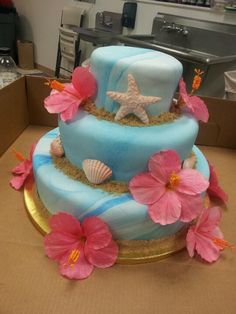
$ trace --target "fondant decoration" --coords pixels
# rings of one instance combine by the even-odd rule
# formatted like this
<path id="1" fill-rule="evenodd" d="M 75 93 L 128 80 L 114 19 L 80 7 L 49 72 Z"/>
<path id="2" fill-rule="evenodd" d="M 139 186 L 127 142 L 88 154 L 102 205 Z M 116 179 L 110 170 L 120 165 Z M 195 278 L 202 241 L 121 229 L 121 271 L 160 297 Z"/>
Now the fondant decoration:
<path id="1" fill-rule="evenodd" d="M 190 257 L 193 257 L 195 250 L 201 257 L 201 258 L 210 263 L 216 261 L 219 257 L 221 250 L 225 248 L 233 248 L 228 242 L 223 239 L 223 235 L 218 226 L 220 222 L 221 218 L 221 211 L 219 207 L 213 207 L 211 208 L 204 208 L 201 213 L 197 220 L 196 224 L 191 226 L 188 231 L 186 240 L 187 244 L 187 249 Z"/>
<path id="2" fill-rule="evenodd" d="M 81 103 L 87 99 L 95 95 L 96 91 L 96 82 L 89 68 L 77 67 L 74 71 L 72 75 L 72 83 L 68 84 L 63 84 L 54 80 L 49 85 L 54 88 L 49 96 L 45 99 L 44 104 L 49 113 L 59 113 L 62 120 L 65 121 L 72 120 L 76 114 Z"/>
<path id="3" fill-rule="evenodd" d="M 139 89 L 135 80 L 132 74 L 128 74 L 128 88 L 126 93 L 124 93 L 109 91 L 107 93 L 108 96 L 119 103 L 120 107 L 115 116 L 116 121 L 120 120 L 129 114 L 132 113 L 138 117 L 143 123 L 147 124 L 149 123 L 149 119 L 147 114 L 145 110 L 146 106 L 153 104 L 157 102 L 162 99 L 159 97 L 149 96 L 145 96 L 141 95 Z"/>
<path id="4" fill-rule="evenodd" d="M 83 160 L 90 158 L 100 160 L 112 169 L 112 178 L 117 181 L 129 182 L 135 175 L 146 170 L 147 163 L 151 155 L 166 148 L 175 150 L 179 155 L 182 160 L 186 159 L 191 153 L 199 129 L 199 125 L 195 118 L 189 115 L 184 115 L 170 123 L 145 127 L 136 127 L 126 126 L 98 119 L 92 115 L 80 110 L 72 123 L 66 123 L 59 120 L 60 135 L 62 140 L 66 156 L 71 163 L 81 169 Z"/>
<path id="5" fill-rule="evenodd" d="M 53 140 L 51 144 L 51 148 L 50 151 L 53 156 L 58 157 L 60 158 L 64 156 L 64 151 L 60 137 L 61 136 L 57 136 L 56 139 Z"/>
<path id="6" fill-rule="evenodd" d="M 84 172 L 86 176 L 89 181 L 90 182 L 94 184 L 99 184 L 110 178 L 112 174 L 112 170 L 106 165 L 102 162 L 98 160 L 87 159 L 85 160 L 84 160 L 82 164 Z"/>
<path id="7" fill-rule="evenodd" d="M 191 156 L 184 160 L 182 168 L 185 169 L 191 169 L 195 167 L 196 165 L 197 160 L 196 155 L 192 154 Z"/>
<path id="8" fill-rule="evenodd" d="M 20 164 L 14 168 L 13 167 L 12 174 L 15 176 L 10 180 L 10 184 L 14 189 L 18 190 L 21 189 L 24 185 L 27 179 L 29 179 L 33 177 L 32 157 L 35 149 L 36 144 L 33 144 L 30 152 L 29 159 L 26 159 L 21 153 L 14 151 L 16 157 L 20 162 Z"/>
<path id="9" fill-rule="evenodd" d="M 209 182 L 209 186 L 207 190 L 208 195 L 211 197 L 219 199 L 221 202 L 226 203 L 228 200 L 228 196 L 223 190 L 220 186 L 218 180 L 217 176 L 214 169 L 212 165 L 208 162 L 209 163 L 210 175 Z"/>
<path id="10" fill-rule="evenodd" d="M 155 96 L 163 98 L 159 102 L 149 106 L 146 109 L 148 116 L 157 115 L 169 111 L 172 99 L 178 85 L 179 80 L 182 75 L 182 65 L 176 58 L 158 51 L 147 49 L 134 47 L 120 46 L 106 46 L 94 50 L 91 56 L 91 70 L 95 77 L 98 85 L 98 92 L 95 101 L 97 108 L 103 108 L 107 111 L 112 112 L 117 112 L 119 106 L 117 102 L 107 96 L 107 91 L 122 92 L 126 92 L 127 88 L 127 75 L 131 74 L 134 76 L 142 95 L 151 96 Z"/>
<path id="11" fill-rule="evenodd" d="M 205 72 L 203 71 L 202 71 L 199 69 L 194 68 L 196 69 L 194 69 L 195 75 L 193 79 L 192 85 L 192 89 L 191 94 L 192 94 L 197 90 L 200 88 L 202 81 L 201 75 Z"/>
<path id="12" fill-rule="evenodd" d="M 61 92 L 65 89 L 65 85 L 60 82 L 56 80 L 51 80 L 46 78 L 47 82 L 45 82 L 45 85 L 49 86 L 50 88 L 58 91 Z"/>
<path id="13" fill-rule="evenodd" d="M 51 214 L 55 214 L 61 209 L 73 215 L 82 221 L 87 217 L 96 215 L 106 222 L 109 226 L 114 238 L 121 240 L 139 240 L 160 239 L 168 237 L 174 234 L 182 229 L 185 223 L 179 221 L 167 226 L 163 226 L 152 221 L 147 213 L 147 206 L 136 202 L 129 193 L 119 195 L 102 190 L 99 185 L 95 188 L 83 183 L 78 180 L 74 180 L 65 175 L 60 169 L 56 168 L 50 154 L 50 144 L 54 138 L 59 134 L 58 128 L 47 133 L 42 137 L 37 145 L 33 158 L 33 164 L 38 193 L 41 200 Z M 209 177 L 209 168 L 208 163 L 204 156 L 195 145 L 192 150 L 197 157 L 198 162 L 195 168 L 207 178 Z M 98 133 L 96 127 L 92 133 L 91 129 L 91 137 Z M 131 159 L 127 159 L 125 163 L 132 167 Z M 137 142 L 140 141 L 139 132 L 137 137 Z M 123 161 L 121 153 L 117 156 Z M 118 151 L 113 150 L 114 154 L 118 154 Z M 140 154 L 144 150 L 141 147 Z M 88 146 L 87 142 L 83 148 Z M 112 178 L 114 174 L 113 167 L 112 168 L 113 173 Z M 82 165 L 78 168 L 82 169 Z"/>
<path id="14" fill-rule="evenodd" d="M 129 188 L 134 199 L 142 204 L 148 205 L 148 212 L 152 220 L 156 223 L 164 225 L 173 223 L 178 220 L 185 222 L 189 222 L 196 218 L 201 210 L 202 206 L 202 198 L 200 194 L 208 189 L 209 182 L 197 171 L 193 169 L 181 169 L 181 161 L 177 153 L 171 149 L 166 151 L 162 151 L 151 156 L 148 165 L 149 172 L 145 173 L 141 173 L 132 179 L 129 184 Z"/>
<path id="15" fill-rule="evenodd" d="M 200 120 L 206 123 L 209 119 L 209 115 L 208 110 L 203 100 L 196 96 L 188 95 L 186 88 L 186 84 L 182 78 L 179 83 L 179 98 L 177 104 L 177 105 L 183 113 L 184 112 L 192 114 L 197 120 Z"/>
<path id="16" fill-rule="evenodd" d="M 49 223 L 51 230 L 50 234 L 46 235 L 44 241 L 45 251 L 48 257 L 58 262 L 59 264 L 59 270 L 62 275 L 70 279 L 85 279 L 93 272 L 94 267 L 103 268 L 111 267 L 116 261 L 118 254 L 118 245 L 112 240 L 112 236 L 107 225 L 99 218 L 94 216 L 86 219 L 81 223 L 74 217 L 64 212 L 51 216 Z"/>

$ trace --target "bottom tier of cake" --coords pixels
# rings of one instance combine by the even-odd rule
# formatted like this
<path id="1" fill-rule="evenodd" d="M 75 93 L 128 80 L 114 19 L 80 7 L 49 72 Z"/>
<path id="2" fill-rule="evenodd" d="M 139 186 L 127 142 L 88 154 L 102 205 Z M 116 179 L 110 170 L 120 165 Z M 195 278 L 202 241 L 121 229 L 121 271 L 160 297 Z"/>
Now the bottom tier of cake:
<path id="1" fill-rule="evenodd" d="M 162 239 L 174 235 L 184 227 L 185 223 L 177 221 L 173 224 L 163 226 L 152 222 L 147 212 L 147 206 L 136 202 L 129 193 L 125 193 L 118 195 L 113 194 L 103 191 L 98 187 L 94 188 L 78 181 L 70 178 L 61 171 L 55 167 L 50 152 L 50 145 L 59 133 L 58 128 L 49 132 L 41 138 L 37 144 L 33 157 L 33 162 L 34 174 L 38 193 L 41 201 L 51 214 L 58 212 L 67 212 L 82 220 L 87 217 L 96 215 L 105 221 L 109 226 L 114 238 L 118 240 L 139 240 Z M 194 146 L 193 151 L 197 158 L 197 162 L 196 169 L 200 172 L 207 178 L 209 178 L 209 169 L 207 161 L 199 149 Z"/>

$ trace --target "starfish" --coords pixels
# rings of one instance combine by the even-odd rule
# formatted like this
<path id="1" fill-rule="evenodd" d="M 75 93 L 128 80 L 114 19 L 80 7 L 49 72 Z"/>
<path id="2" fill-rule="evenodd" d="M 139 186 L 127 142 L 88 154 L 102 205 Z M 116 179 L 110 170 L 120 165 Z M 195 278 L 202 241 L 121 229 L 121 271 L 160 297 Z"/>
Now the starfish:
<path id="1" fill-rule="evenodd" d="M 145 109 L 145 107 L 151 104 L 155 103 L 162 99 L 159 97 L 149 96 L 145 96 L 141 95 L 139 89 L 135 80 L 132 74 L 128 74 L 128 88 L 126 93 L 116 92 L 112 91 L 108 91 L 107 94 L 109 97 L 116 101 L 120 104 L 120 107 L 116 114 L 115 118 L 115 122 L 120 120 L 127 115 L 131 113 L 135 114 L 143 123 L 147 124 L 149 123 L 149 119 Z"/>

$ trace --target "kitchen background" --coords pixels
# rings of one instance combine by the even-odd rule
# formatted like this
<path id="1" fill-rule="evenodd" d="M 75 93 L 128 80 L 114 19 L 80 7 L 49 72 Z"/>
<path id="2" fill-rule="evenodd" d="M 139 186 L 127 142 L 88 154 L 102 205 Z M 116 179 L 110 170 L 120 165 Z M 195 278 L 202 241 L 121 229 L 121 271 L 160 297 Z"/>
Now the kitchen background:
<path id="1" fill-rule="evenodd" d="M 76 4 L 81 5 L 82 2 L 66 0 L 43 0 L 39 1 L 31 0 L 14 0 L 20 19 L 23 39 L 31 40 L 34 42 L 35 56 L 35 62 L 39 65 L 43 66 L 54 71 L 55 67 L 58 41 L 58 26 L 59 28 L 62 9 L 65 5 Z M 203 20 L 221 22 L 232 24 L 236 24 L 236 12 L 226 12 L 219 7 L 213 9 L 189 6 L 184 6 L 178 4 L 147 0 L 136 1 L 138 3 L 135 27 L 132 31 L 124 28 L 123 33 L 128 34 L 151 34 L 153 19 L 159 11 L 160 12 L 197 18 Z M 90 27 L 94 27 L 95 23 L 95 16 L 98 11 L 109 11 L 121 13 L 124 3 L 122 0 L 96 0 L 95 4 L 89 4 L 85 3 L 85 5 L 90 5 L 85 22 L 85 26 Z M 91 52 L 87 47 L 87 55 Z"/>

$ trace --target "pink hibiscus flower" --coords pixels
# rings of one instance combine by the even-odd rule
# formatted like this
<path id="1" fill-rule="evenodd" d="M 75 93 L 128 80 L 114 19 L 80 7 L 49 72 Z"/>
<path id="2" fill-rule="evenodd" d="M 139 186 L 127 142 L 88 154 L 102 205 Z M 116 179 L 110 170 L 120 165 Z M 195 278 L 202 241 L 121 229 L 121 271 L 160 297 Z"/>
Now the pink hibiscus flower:
<path id="1" fill-rule="evenodd" d="M 15 176 L 11 179 L 10 184 L 13 188 L 17 190 L 21 189 L 24 185 L 27 179 L 33 178 L 33 174 L 32 159 L 33 154 L 36 144 L 33 144 L 31 149 L 29 159 L 26 159 L 23 155 L 18 152 L 15 152 L 15 154 L 18 160 L 22 162 L 12 170 L 12 174 Z"/>
<path id="2" fill-rule="evenodd" d="M 73 119 L 77 112 L 79 107 L 83 101 L 93 96 L 96 92 L 96 81 L 89 69 L 90 68 L 77 67 L 74 71 L 72 75 L 72 83 L 68 84 L 62 84 L 56 81 L 51 81 L 53 82 L 48 84 L 51 85 L 53 89 L 50 95 L 45 99 L 44 104 L 49 113 L 59 113 L 62 120 L 67 121 Z"/>
<path id="3" fill-rule="evenodd" d="M 196 119 L 202 121 L 206 123 L 209 119 L 209 115 L 208 110 L 203 100 L 196 96 L 190 95 L 189 96 L 186 89 L 186 85 L 182 77 L 179 83 L 179 94 L 178 105 L 183 111 L 188 112 L 195 116 Z"/>
<path id="4" fill-rule="evenodd" d="M 209 184 L 210 182 L 207 192 L 210 197 L 216 198 L 223 202 L 223 203 L 227 202 L 228 198 L 228 196 L 219 185 L 217 176 L 214 169 L 212 165 L 208 162 L 210 170 L 210 175 Z"/>
<path id="5" fill-rule="evenodd" d="M 52 231 L 47 236 L 46 234 L 44 243 L 47 256 L 52 259 L 59 262 L 60 273 L 64 276 L 70 279 L 83 279 L 88 277 L 92 273 L 94 266 L 100 268 L 106 268 L 112 266 L 116 261 L 118 253 L 118 245 L 112 240 L 112 236 L 107 226 L 100 218 L 93 216 L 84 220 L 82 224 L 74 217 L 66 213 L 59 213 L 52 216 L 49 222 Z"/>
<path id="6" fill-rule="evenodd" d="M 213 207 L 211 208 L 204 208 L 195 225 L 191 226 L 188 231 L 186 240 L 187 242 L 187 249 L 190 257 L 193 257 L 195 250 L 201 257 L 203 259 L 210 263 L 216 261 L 219 257 L 221 250 L 228 247 L 233 248 L 227 241 L 223 240 L 223 235 L 218 226 L 220 222 L 221 218 L 221 211 L 219 207 Z"/>
<path id="7" fill-rule="evenodd" d="M 171 149 L 166 151 L 162 151 L 151 156 L 148 165 L 149 172 L 139 174 L 132 178 L 129 184 L 129 188 L 134 199 L 139 203 L 148 205 L 148 212 L 151 218 L 155 223 L 159 223 L 163 225 L 170 224 L 180 220 L 187 223 L 197 217 L 202 207 L 202 200 L 200 193 L 204 192 L 210 183 L 199 172 L 193 169 L 181 169 L 181 161 L 177 153 Z"/>

